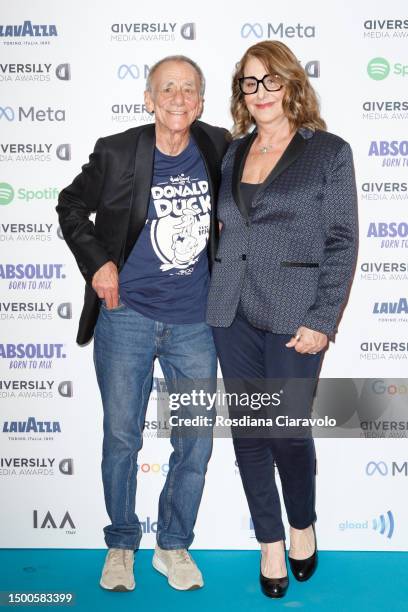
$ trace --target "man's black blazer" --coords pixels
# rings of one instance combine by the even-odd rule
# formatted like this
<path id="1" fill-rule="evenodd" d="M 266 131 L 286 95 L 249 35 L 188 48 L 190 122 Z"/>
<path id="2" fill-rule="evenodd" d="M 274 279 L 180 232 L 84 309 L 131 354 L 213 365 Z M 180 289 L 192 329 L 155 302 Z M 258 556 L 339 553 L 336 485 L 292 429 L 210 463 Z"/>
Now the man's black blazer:
<path id="1" fill-rule="evenodd" d="M 155 141 L 155 124 L 147 124 L 121 133 L 98 139 L 87 164 L 82 167 L 82 171 L 71 184 L 60 192 L 57 211 L 63 236 L 74 255 L 80 270 L 86 281 L 84 304 L 80 319 L 77 340 L 78 344 L 85 344 L 92 338 L 99 311 L 100 301 L 91 284 L 94 273 L 108 261 L 113 261 L 121 269 L 132 249 L 146 221 L 149 202 L 153 168 Z M 215 256 L 218 239 L 218 224 L 216 220 L 216 204 L 220 180 L 221 161 L 230 141 L 229 131 L 196 120 L 191 126 L 190 132 L 200 151 L 207 171 L 212 205 L 208 251 L 210 266 Z M 89 219 L 90 214 L 96 212 L 95 224 Z"/>

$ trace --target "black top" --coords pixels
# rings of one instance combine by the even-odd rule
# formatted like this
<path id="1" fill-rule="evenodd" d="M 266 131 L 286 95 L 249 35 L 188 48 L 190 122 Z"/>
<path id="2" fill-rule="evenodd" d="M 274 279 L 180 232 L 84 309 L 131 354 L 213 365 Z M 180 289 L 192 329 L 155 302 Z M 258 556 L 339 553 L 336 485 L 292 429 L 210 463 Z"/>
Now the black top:
<path id="1" fill-rule="evenodd" d="M 246 183 L 241 181 L 240 183 L 241 195 L 248 213 L 248 216 L 251 212 L 254 198 L 257 191 L 260 185 L 261 184 L 255 183 Z"/>

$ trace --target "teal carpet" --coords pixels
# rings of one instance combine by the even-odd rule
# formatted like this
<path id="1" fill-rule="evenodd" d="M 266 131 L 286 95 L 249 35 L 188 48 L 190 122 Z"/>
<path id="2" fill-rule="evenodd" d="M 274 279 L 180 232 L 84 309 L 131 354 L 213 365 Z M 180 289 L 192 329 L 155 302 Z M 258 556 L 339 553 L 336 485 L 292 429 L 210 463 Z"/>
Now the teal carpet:
<path id="1" fill-rule="evenodd" d="M 2 549 L 0 553 L 0 591 L 34 592 L 69 591 L 75 593 L 76 600 L 73 606 L 46 606 L 48 610 L 86 611 L 169 612 L 213 612 L 222 611 L 294 609 L 329 612 L 334 611 L 375 611 L 399 612 L 408 611 L 408 554 L 396 552 L 320 552 L 318 570 L 309 582 L 299 583 L 292 577 L 287 595 L 281 600 L 269 600 L 260 591 L 258 583 L 259 553 L 252 551 L 191 551 L 204 576 L 205 588 L 189 592 L 178 592 L 167 585 L 166 578 L 151 567 L 152 550 L 138 551 L 135 561 L 136 590 L 129 593 L 113 593 L 102 590 L 98 584 L 102 565 L 106 554 L 106 550 L 18 549 Z M 31 611 L 40 606 L 30 606 Z"/>

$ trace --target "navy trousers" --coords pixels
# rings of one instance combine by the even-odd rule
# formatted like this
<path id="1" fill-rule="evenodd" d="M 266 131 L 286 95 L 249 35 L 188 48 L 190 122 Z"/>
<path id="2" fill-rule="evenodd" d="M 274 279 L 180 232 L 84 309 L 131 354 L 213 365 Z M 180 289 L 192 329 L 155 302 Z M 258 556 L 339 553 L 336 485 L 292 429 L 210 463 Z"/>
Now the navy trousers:
<path id="1" fill-rule="evenodd" d="M 287 430 L 281 435 L 250 437 L 242 437 L 233 430 L 233 442 L 238 466 L 258 541 L 268 543 L 286 539 L 282 521 L 279 495 L 275 481 L 275 465 L 278 470 L 289 524 L 298 529 L 304 529 L 316 520 L 315 505 L 315 479 L 316 463 L 314 442 L 311 436 L 290 437 Z M 309 417 L 315 388 L 323 354 L 301 354 L 285 346 L 291 336 L 271 333 L 254 327 L 247 321 L 244 314 L 239 310 L 231 326 L 227 328 L 213 327 L 213 334 L 223 376 L 226 392 L 233 393 L 245 389 L 250 393 L 260 389 L 260 380 L 263 392 L 284 388 L 286 394 L 285 415 L 299 417 Z M 309 384 L 304 388 L 305 378 Z"/>

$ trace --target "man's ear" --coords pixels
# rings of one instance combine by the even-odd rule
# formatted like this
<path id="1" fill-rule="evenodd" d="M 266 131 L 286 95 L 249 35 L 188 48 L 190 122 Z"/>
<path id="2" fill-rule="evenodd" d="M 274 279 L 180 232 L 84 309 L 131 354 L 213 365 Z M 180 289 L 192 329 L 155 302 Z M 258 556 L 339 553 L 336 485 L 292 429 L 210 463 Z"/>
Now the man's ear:
<path id="1" fill-rule="evenodd" d="M 152 114 L 153 112 L 154 114 L 154 103 L 151 94 L 151 92 L 146 90 L 144 93 L 144 101 L 147 111 Z"/>

